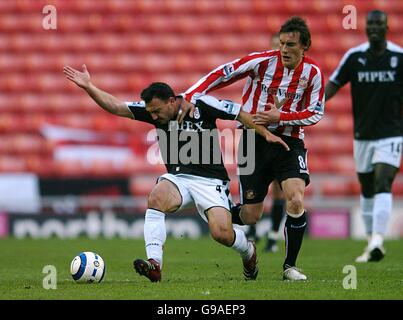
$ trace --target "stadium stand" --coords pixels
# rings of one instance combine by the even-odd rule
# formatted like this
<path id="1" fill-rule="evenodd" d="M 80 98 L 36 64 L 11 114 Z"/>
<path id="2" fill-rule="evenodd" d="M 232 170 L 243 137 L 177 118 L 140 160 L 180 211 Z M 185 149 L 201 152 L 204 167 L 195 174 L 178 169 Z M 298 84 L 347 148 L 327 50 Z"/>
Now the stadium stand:
<path id="1" fill-rule="evenodd" d="M 215 66 L 248 53 L 267 49 L 271 36 L 289 16 L 298 14 L 306 19 L 311 29 L 313 41 L 309 55 L 321 65 L 327 79 L 345 51 L 354 45 L 365 41 L 364 24 L 364 13 L 375 7 L 388 11 L 390 24 L 389 39 L 403 45 L 403 34 L 399 28 L 403 15 L 403 3 L 399 0 L 347 1 L 358 9 L 358 30 L 345 31 L 342 27 L 344 1 L 312 1 L 294 0 L 249 1 L 237 0 L 212 1 L 208 0 L 188 1 L 175 0 L 97 1 L 96 6 L 92 0 L 44 1 L 19 0 L 15 1 L 0 1 L 0 69 L 2 73 L 0 80 L 0 172 L 34 172 L 40 176 L 79 177 L 130 176 L 132 195 L 144 196 L 149 192 L 163 167 L 150 165 L 145 158 L 152 142 L 146 140 L 150 125 L 111 116 L 98 108 L 93 102 L 64 78 L 61 70 L 65 64 L 79 69 L 84 62 L 92 74 L 94 82 L 102 88 L 127 101 L 139 100 L 140 90 L 153 81 L 167 81 L 179 94 Z M 310 151 L 310 169 L 313 176 L 324 177 L 306 191 L 310 197 L 350 196 L 359 194 L 352 156 L 352 124 L 350 95 L 347 86 L 327 105 L 325 117 L 318 125 L 306 129 L 306 142 Z M 89 164 L 79 160 L 55 159 L 55 151 L 61 144 L 43 135 L 42 128 L 47 125 L 89 130 L 106 135 L 123 134 L 129 137 L 124 145 L 132 151 L 132 157 L 117 164 L 109 159 L 96 159 Z M 42 8 L 50 1 L 57 9 L 57 30 L 42 29 Z M 218 92 L 217 96 L 240 101 L 242 83 Z M 235 166 L 230 166 L 232 192 L 238 193 Z M 398 179 L 393 191 L 403 198 L 403 182 Z"/>

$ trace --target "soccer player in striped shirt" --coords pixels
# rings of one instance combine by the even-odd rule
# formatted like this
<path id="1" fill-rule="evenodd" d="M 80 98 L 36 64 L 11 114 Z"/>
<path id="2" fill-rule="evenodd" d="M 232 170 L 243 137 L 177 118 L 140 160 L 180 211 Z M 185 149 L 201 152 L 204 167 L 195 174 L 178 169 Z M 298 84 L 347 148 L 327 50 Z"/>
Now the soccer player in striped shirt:
<path id="1" fill-rule="evenodd" d="M 277 245 L 277 241 L 279 237 L 279 230 L 284 216 L 285 210 L 285 204 L 284 195 L 279 184 L 277 180 L 274 180 L 271 185 L 272 206 L 269 215 L 271 222 L 271 227 L 267 234 L 267 241 L 264 250 L 268 252 L 276 252 L 279 250 Z M 250 225 L 247 234 L 247 238 L 257 241 L 259 239 L 256 234 L 256 225 Z M 280 47 L 279 32 L 273 35 L 271 42 L 271 49 L 279 49 Z"/>
<path id="2" fill-rule="evenodd" d="M 287 216 L 285 224 L 286 255 L 283 267 L 283 280 L 306 280 L 307 278 L 296 266 L 296 260 L 301 246 L 306 225 L 306 213 L 304 207 L 304 191 L 310 180 L 307 162 L 307 151 L 304 145 L 304 126 L 315 125 L 324 115 L 324 81 L 321 70 L 314 61 L 304 55 L 311 45 L 310 31 L 304 20 L 299 17 L 292 17 L 282 25 L 280 31 L 280 49 L 253 53 L 220 66 L 208 74 L 186 91 L 186 100 L 192 104 L 201 95 L 229 85 L 244 78 L 247 79 L 242 96 L 242 108 L 253 115 L 255 123 L 267 126 L 275 134 L 281 137 L 290 147 L 290 151 L 275 145 L 267 143 L 256 134 L 255 157 L 256 161 L 254 174 L 242 175 L 242 166 L 238 166 L 240 175 L 242 204 L 239 211 L 233 211 L 233 223 L 254 225 L 261 217 L 268 188 L 271 182 L 278 180 L 285 195 Z M 184 102 L 182 116 L 189 110 L 192 116 L 192 107 Z M 240 143 L 246 143 L 244 138 Z"/>

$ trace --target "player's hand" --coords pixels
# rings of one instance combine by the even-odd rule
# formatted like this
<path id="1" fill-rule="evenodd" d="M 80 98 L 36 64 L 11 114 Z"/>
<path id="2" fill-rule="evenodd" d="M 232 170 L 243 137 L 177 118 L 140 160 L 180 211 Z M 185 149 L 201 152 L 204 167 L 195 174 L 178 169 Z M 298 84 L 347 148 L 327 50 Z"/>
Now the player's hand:
<path id="1" fill-rule="evenodd" d="M 274 135 L 274 134 L 267 130 L 267 132 L 265 134 L 265 138 L 268 143 L 275 143 L 280 144 L 288 151 L 290 151 L 290 149 L 288 145 L 278 136 Z"/>
<path id="2" fill-rule="evenodd" d="M 73 82 L 80 87 L 84 89 L 88 88 L 90 84 L 90 75 L 87 69 L 85 64 L 83 64 L 82 67 L 82 72 L 79 71 L 69 66 L 65 66 L 63 69 L 63 73 L 65 74 L 66 78 Z"/>
<path id="3" fill-rule="evenodd" d="M 195 105 L 189 102 L 185 99 L 182 99 L 182 103 L 181 104 L 178 112 L 177 119 L 178 123 L 182 123 L 187 113 L 189 112 L 189 115 L 192 119 L 194 116 Z"/>
<path id="4" fill-rule="evenodd" d="M 253 115 L 253 122 L 258 125 L 262 125 L 267 126 L 271 124 L 276 124 L 279 122 L 280 118 L 280 112 L 276 107 L 274 104 L 267 104 L 266 106 L 270 107 L 267 111 L 259 112 Z"/>

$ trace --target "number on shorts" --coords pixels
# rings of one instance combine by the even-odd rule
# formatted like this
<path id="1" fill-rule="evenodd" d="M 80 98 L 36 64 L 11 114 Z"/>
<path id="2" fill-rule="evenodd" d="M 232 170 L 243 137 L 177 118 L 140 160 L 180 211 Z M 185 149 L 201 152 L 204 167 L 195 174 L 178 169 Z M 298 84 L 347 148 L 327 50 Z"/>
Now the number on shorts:
<path id="1" fill-rule="evenodd" d="M 398 155 L 401 151 L 401 143 L 396 143 L 392 142 L 391 145 L 391 152 L 393 153 L 397 153 Z"/>
<path id="2" fill-rule="evenodd" d="M 300 155 L 298 156 L 299 164 L 300 168 L 302 169 L 306 169 L 306 166 L 304 158 Z"/>

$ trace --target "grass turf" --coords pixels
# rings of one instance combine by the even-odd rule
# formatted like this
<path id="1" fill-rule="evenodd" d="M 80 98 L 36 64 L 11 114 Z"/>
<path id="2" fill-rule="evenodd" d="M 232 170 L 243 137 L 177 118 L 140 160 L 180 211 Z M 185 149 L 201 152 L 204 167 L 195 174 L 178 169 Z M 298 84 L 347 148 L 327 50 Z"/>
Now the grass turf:
<path id="1" fill-rule="evenodd" d="M 180 300 L 267 300 L 302 299 L 306 300 L 327 299 L 355 300 L 368 299 L 403 299 L 403 281 L 402 264 L 403 240 L 386 241 L 387 254 L 385 259 L 377 263 L 358 264 L 354 263 L 355 257 L 360 254 L 365 244 L 363 241 L 343 240 L 321 240 L 305 239 L 297 263 L 309 277 L 307 282 L 283 282 L 281 268 L 284 256 L 283 250 L 275 254 L 263 252 L 264 242 L 258 242 L 259 275 L 256 281 L 243 281 L 241 260 L 236 252 L 220 245 L 207 237 L 196 240 L 168 238 L 164 252 L 164 267 L 161 283 L 152 283 L 134 272 L 132 261 L 136 258 L 145 258 L 144 244 L 142 240 L 102 239 L 93 240 L 85 238 L 70 240 L 50 239 L 46 240 L 18 239 L 9 238 L 0 240 L 1 263 L 0 274 L 0 299 L 5 300 L 43 300 L 91 299 Z M 69 273 L 70 263 L 74 256 L 82 251 L 95 251 L 103 257 L 107 267 L 104 281 L 99 284 L 75 284 Z M 57 290 L 47 290 L 42 287 L 42 280 L 47 275 L 41 272 L 46 265 L 54 265 L 57 269 Z M 357 272 L 357 289 L 343 289 L 343 279 L 348 275 L 342 271 L 345 265 L 355 265 Z"/>

